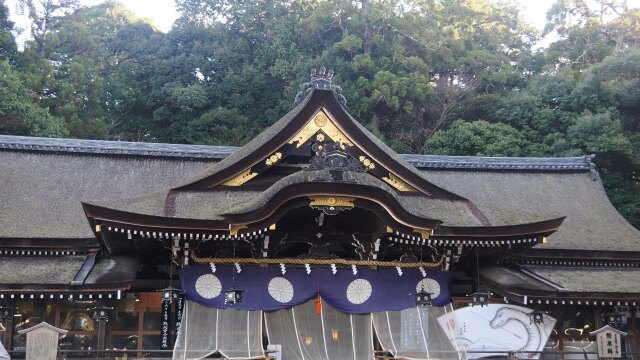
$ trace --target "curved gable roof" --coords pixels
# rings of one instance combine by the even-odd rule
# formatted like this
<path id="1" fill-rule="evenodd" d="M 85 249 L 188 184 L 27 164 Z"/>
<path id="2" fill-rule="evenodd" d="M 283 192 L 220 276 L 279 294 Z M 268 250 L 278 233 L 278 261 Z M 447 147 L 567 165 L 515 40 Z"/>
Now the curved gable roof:
<path id="1" fill-rule="evenodd" d="M 316 130 L 327 130 L 321 126 L 317 127 L 312 124 L 320 112 L 326 114 L 330 126 L 339 133 L 334 141 L 339 139 L 351 142 L 354 148 L 379 167 L 383 168 L 389 183 L 398 180 L 429 196 L 461 199 L 460 196 L 432 184 L 425 178 L 421 172 L 407 162 L 355 120 L 336 99 L 332 90 L 316 89 L 288 113 L 270 127 L 244 146 L 228 157 L 192 178 L 177 184 L 173 190 L 201 190 L 226 184 L 229 180 L 244 174 L 250 178 L 257 175 L 256 167 L 265 167 L 262 163 L 272 155 L 278 153 L 285 144 L 297 143 L 296 147 L 301 145 L 300 133 L 311 130 L 309 137 L 313 136 Z M 377 168 L 374 172 L 380 172 Z"/>
<path id="2" fill-rule="evenodd" d="M 3 185 L 0 207 L 0 238 L 61 239 L 87 239 L 98 245 L 83 212 L 81 201 L 115 207 L 126 197 L 127 207 L 134 211 L 162 217 L 164 212 L 167 190 L 182 177 L 199 175 L 238 148 L 226 147 L 41 138 L 0 135 L 0 181 Z M 619 251 L 637 251 L 640 247 L 640 233 L 627 222 L 610 203 L 588 156 L 561 158 L 496 158 L 420 155 L 398 155 L 416 168 L 432 183 L 451 190 L 473 201 L 493 224 L 515 224 L 527 219 L 534 222 L 562 215 L 567 216 L 559 230 L 551 236 L 548 244 L 539 244 L 535 248 Z M 255 191 L 238 191 L 228 192 L 188 191 L 175 200 L 175 217 L 182 217 L 191 214 L 214 220 L 222 220 L 221 215 L 231 202 L 247 202 L 255 197 Z M 434 208 L 440 209 L 445 225 L 457 225 L 447 220 L 446 213 L 459 220 L 458 225 L 473 226 L 478 219 L 460 215 L 458 203 L 443 199 L 426 201 L 415 193 L 401 196 L 401 200 L 408 203 L 421 214 L 433 213 Z M 146 192 L 155 194 L 139 196 Z"/>

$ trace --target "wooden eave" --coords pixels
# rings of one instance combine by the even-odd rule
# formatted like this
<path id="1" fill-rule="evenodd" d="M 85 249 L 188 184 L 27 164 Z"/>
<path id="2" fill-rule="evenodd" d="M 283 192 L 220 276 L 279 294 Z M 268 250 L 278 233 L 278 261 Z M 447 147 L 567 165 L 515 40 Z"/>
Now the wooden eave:
<path id="1" fill-rule="evenodd" d="M 629 251 L 608 251 L 586 250 L 554 249 L 539 249 L 533 248 L 524 253 L 521 253 L 513 257 L 519 260 L 561 260 L 589 262 L 589 261 L 602 262 L 640 262 L 640 252 L 638 251 L 633 252 Z"/>
<path id="2" fill-rule="evenodd" d="M 491 288 L 492 291 L 509 299 L 524 303 L 525 296 L 533 303 L 537 303 L 537 300 L 542 299 L 548 300 L 558 304 L 564 301 L 569 306 L 568 302 L 587 301 L 593 302 L 593 305 L 598 305 L 602 302 L 606 303 L 610 301 L 617 302 L 640 302 L 640 292 L 636 293 L 600 292 L 569 292 L 535 291 L 526 289 L 514 288 L 505 288 L 495 284 L 483 280 L 482 282 Z M 572 305 L 578 305 L 576 302 Z"/>
<path id="3" fill-rule="evenodd" d="M 276 133 L 250 153 L 231 164 L 201 179 L 188 184 L 180 185 L 172 190 L 204 190 L 221 185 L 233 178 L 249 171 L 254 171 L 253 166 L 262 168 L 266 159 L 278 152 L 292 141 L 297 133 L 320 111 L 324 111 L 329 117 L 331 121 L 354 145 L 355 151 L 360 152 L 403 182 L 409 185 L 425 195 L 455 199 L 462 199 L 461 197 L 431 183 L 417 173 L 395 159 L 386 151 L 382 149 L 360 129 L 353 119 L 336 100 L 332 90 L 314 90 L 293 113 L 286 115 L 292 117 L 282 131 Z"/>
<path id="4" fill-rule="evenodd" d="M 263 206 L 256 211 L 246 214 L 225 216 L 227 220 L 205 220 L 165 217 L 131 213 L 83 203 L 86 215 L 95 233 L 96 225 L 103 227 L 113 226 L 130 230 L 143 231 L 194 233 L 227 233 L 236 225 L 243 226 L 237 234 L 250 233 L 256 228 L 266 228 L 275 223 L 289 211 L 298 207 L 306 207 L 311 206 L 309 196 L 344 196 L 357 197 L 353 205 L 373 212 L 395 229 L 405 229 L 409 232 L 416 228 L 423 230 L 430 230 L 439 225 L 439 220 L 421 218 L 407 212 L 395 200 L 389 205 L 390 200 L 385 198 L 387 193 L 379 189 L 367 189 L 372 191 L 365 196 L 360 186 L 350 184 L 325 184 L 314 184 L 314 190 L 299 192 L 296 185 L 278 193 L 267 206 Z M 103 242 L 102 237 L 96 233 L 97 238 Z"/>
<path id="5" fill-rule="evenodd" d="M 466 239 L 470 238 L 498 240 L 505 239 L 527 237 L 541 237 L 548 236 L 558 230 L 558 229 L 566 217 L 561 217 L 538 222 L 513 225 L 499 226 L 456 227 L 453 227 L 444 225 L 440 226 L 434 234 L 434 238 L 457 238 Z"/>
<path id="6" fill-rule="evenodd" d="M 354 184 L 316 183 L 303 183 L 291 185 L 278 192 L 264 205 L 253 211 L 243 214 L 225 215 L 225 220 L 206 220 L 153 216 L 126 212 L 83 203 L 86 214 L 93 229 L 98 224 L 140 231 L 176 232 L 189 233 L 228 233 L 234 228 L 238 229 L 236 234 L 249 233 L 257 229 L 268 228 L 294 208 L 310 206 L 310 197 L 316 196 L 353 198 L 353 206 L 365 209 L 374 213 L 391 228 L 407 233 L 419 231 L 431 231 L 433 239 L 453 239 L 487 241 L 527 238 L 540 238 L 551 234 L 556 231 L 563 221 L 564 217 L 539 222 L 505 226 L 450 227 L 442 224 L 440 220 L 419 217 L 408 212 L 387 192 L 381 189 Z M 99 240 L 103 238 L 96 233 Z M 102 244 L 107 248 L 107 244 Z"/>
<path id="7" fill-rule="evenodd" d="M 132 213 L 103 207 L 86 203 L 82 203 L 85 214 L 94 233 L 103 250 L 107 253 L 112 254 L 134 251 L 135 247 L 132 241 L 111 240 L 102 232 L 102 228 L 112 227 L 137 231 L 146 231 L 170 233 L 178 232 L 201 233 L 212 233 L 228 231 L 229 227 L 227 223 L 221 221 L 188 219 L 164 217 Z"/>
<path id="8" fill-rule="evenodd" d="M 603 299 L 617 301 L 640 301 L 640 292 L 636 293 L 603 292 L 563 292 L 561 293 L 554 293 L 541 295 L 533 294 L 531 296 L 536 298 L 542 298 L 542 297 L 560 301 L 565 300 L 586 300 L 598 302 L 602 301 Z"/>
<path id="9" fill-rule="evenodd" d="M 69 284 L 4 284 L 0 285 L 0 293 L 10 293 L 14 294 L 27 293 L 31 293 L 35 292 L 40 293 L 53 293 L 57 294 L 64 293 L 111 293 L 119 290 L 123 291 L 128 290 L 131 288 L 133 281 L 127 281 L 129 282 L 124 282 L 108 284 L 88 284 L 80 286 Z"/>
<path id="10" fill-rule="evenodd" d="M 82 203 L 86 215 L 94 229 L 96 224 L 103 223 L 123 224 L 132 229 L 143 230 L 147 230 L 151 228 L 166 231 L 190 229 L 193 231 L 207 232 L 208 231 L 213 232 L 217 231 L 228 230 L 228 224 L 226 221 L 214 220 L 205 220 L 157 216 L 133 213 L 104 207 L 86 203 Z"/>
<path id="11" fill-rule="evenodd" d="M 523 303 L 525 298 L 534 299 L 547 299 L 555 301 L 579 301 L 584 300 L 601 302 L 604 298 L 607 301 L 611 300 L 620 301 L 640 301 L 640 290 L 636 293 L 606 292 L 580 292 L 568 290 L 561 287 L 546 279 L 546 283 L 536 277 L 522 273 L 535 283 L 539 283 L 541 288 L 537 289 L 520 285 L 509 284 L 508 286 L 499 283 L 495 281 L 481 272 L 480 278 L 480 282 L 489 287 L 493 291 L 507 298 Z M 544 286 L 548 290 L 542 289 Z"/>
<path id="12" fill-rule="evenodd" d="M 96 242 L 95 238 L 79 239 L 57 238 L 0 238 L 0 250 L 13 250 L 18 251 L 27 250 L 36 251 L 40 250 L 45 251 L 66 251 L 89 252 L 100 248 Z"/>

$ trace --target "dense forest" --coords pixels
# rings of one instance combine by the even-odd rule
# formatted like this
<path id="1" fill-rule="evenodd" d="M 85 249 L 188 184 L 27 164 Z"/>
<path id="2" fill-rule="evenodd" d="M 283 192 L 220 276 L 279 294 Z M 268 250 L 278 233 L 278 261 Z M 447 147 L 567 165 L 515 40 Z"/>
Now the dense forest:
<path id="1" fill-rule="evenodd" d="M 547 23 L 542 33 L 532 28 L 521 9 L 511 3 L 481 0 L 176 0 L 180 16 L 169 33 L 162 33 L 112 0 L 93 7 L 81 7 L 77 0 L 19 0 L 18 10 L 30 18 L 31 36 L 20 51 L 16 44 L 16 30 L 4 0 L 0 0 L 0 134 L 223 145 L 242 145 L 289 110 L 299 84 L 308 81 L 310 70 L 324 65 L 335 71 L 334 82 L 342 87 L 353 115 L 399 152 L 434 154 L 500 156 L 570 156 L 594 153 L 607 191 L 615 205 L 636 227 L 640 227 L 640 187 L 636 174 L 640 166 L 640 9 L 630 8 L 626 0 L 558 0 L 547 13 Z M 547 34 L 554 40 L 546 48 L 535 45 Z"/>

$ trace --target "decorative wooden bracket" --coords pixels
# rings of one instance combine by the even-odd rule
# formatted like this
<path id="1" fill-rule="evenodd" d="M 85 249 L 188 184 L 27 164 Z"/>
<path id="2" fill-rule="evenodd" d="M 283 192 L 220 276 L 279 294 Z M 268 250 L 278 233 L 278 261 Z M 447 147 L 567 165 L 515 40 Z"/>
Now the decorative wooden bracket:
<path id="1" fill-rule="evenodd" d="M 354 203 L 355 198 L 351 197 L 331 196 L 309 196 L 310 200 L 311 200 L 309 206 L 322 211 L 328 215 L 335 215 L 340 212 L 345 210 L 349 210 L 354 207 Z"/>

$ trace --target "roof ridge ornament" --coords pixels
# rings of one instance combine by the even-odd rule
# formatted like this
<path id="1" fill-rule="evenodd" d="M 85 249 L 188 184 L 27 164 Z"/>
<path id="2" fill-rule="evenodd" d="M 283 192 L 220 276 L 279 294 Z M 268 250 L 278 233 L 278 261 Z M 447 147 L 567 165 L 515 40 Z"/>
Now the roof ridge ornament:
<path id="1" fill-rule="evenodd" d="M 346 99 L 342 94 L 342 87 L 332 84 L 332 79 L 334 75 L 334 71 L 331 69 L 327 70 L 323 65 L 319 70 L 313 69 L 311 71 L 311 78 L 310 82 L 301 83 L 299 92 L 296 95 L 293 104 L 295 106 L 302 102 L 314 89 L 329 90 L 334 91 L 334 95 L 339 104 L 346 109 L 348 109 Z"/>

